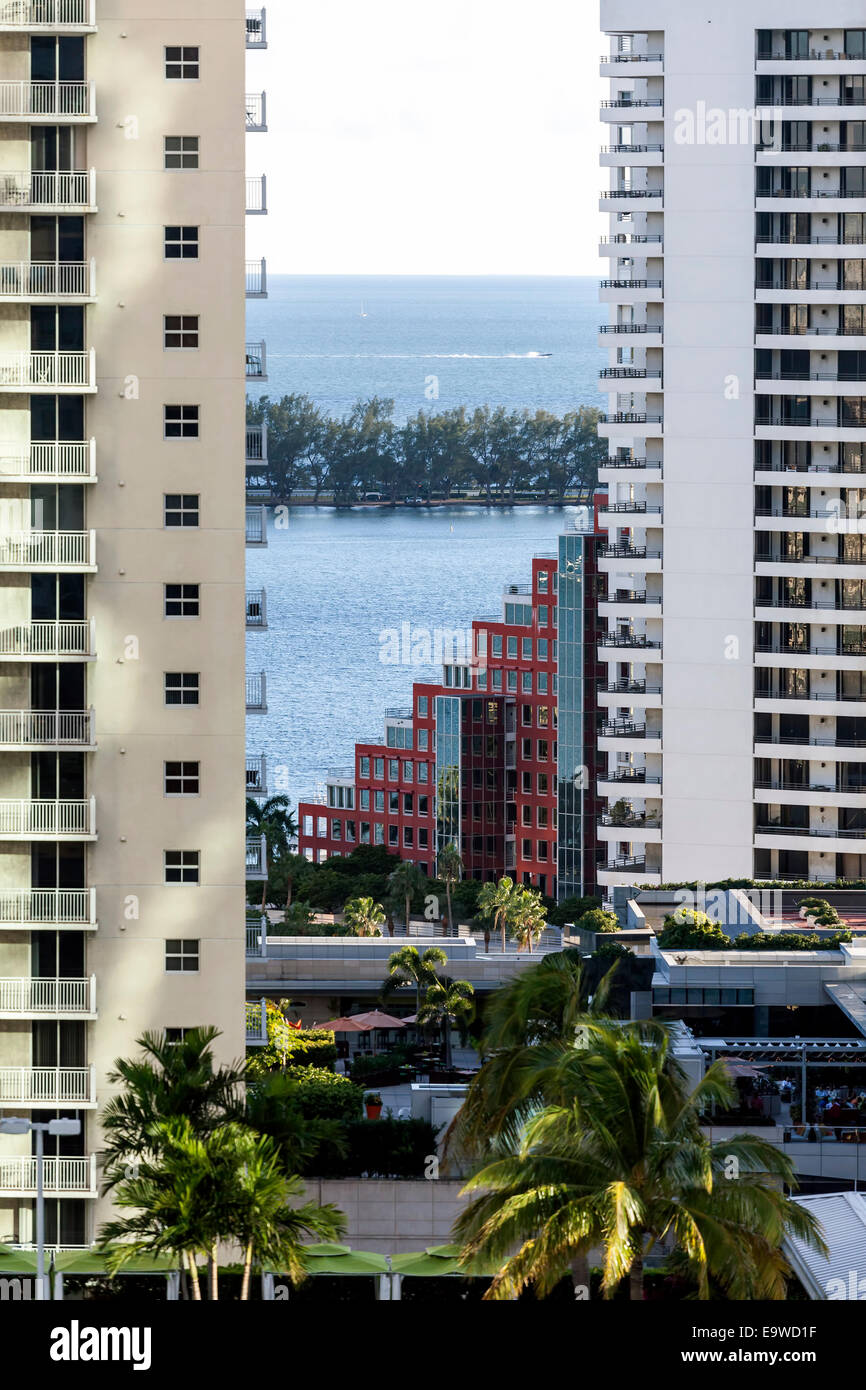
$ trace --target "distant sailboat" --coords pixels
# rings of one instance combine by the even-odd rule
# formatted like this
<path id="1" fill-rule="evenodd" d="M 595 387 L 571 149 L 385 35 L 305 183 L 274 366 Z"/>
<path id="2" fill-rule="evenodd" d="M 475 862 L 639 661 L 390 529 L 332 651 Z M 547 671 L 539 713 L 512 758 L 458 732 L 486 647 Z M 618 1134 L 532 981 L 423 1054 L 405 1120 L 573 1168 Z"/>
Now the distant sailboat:
<path id="1" fill-rule="evenodd" d="M 363 319 L 367 317 L 367 312 L 363 300 L 361 306 L 360 317 Z"/>

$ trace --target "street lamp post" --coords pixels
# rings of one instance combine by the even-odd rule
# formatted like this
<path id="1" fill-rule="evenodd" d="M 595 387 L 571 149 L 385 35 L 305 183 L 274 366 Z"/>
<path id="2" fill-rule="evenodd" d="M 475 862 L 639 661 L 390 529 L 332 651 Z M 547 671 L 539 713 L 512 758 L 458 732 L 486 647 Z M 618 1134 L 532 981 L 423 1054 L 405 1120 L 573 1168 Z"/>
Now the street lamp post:
<path id="1" fill-rule="evenodd" d="M 35 1122 L 22 1117 L 0 1118 L 0 1134 L 23 1134 L 33 1131 L 36 1142 L 36 1243 L 37 1248 L 36 1299 L 40 1301 L 45 1299 L 45 1220 L 44 1197 L 44 1137 L 46 1133 L 55 1137 L 75 1136 L 81 1134 L 81 1122 L 77 1119 L 56 1119 L 45 1122 Z"/>

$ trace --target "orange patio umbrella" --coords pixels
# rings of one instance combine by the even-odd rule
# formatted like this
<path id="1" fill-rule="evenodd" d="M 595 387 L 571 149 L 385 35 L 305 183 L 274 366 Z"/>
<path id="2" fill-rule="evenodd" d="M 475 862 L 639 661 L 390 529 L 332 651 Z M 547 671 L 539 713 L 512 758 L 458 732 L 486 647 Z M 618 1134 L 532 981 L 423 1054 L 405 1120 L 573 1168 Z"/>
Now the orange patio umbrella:
<path id="1" fill-rule="evenodd" d="M 327 1030 L 335 1032 L 357 1032 L 368 1031 L 365 1027 L 349 1017 L 344 1017 L 324 1022 L 315 1023 L 310 1026 L 314 1029 L 318 1029 Z"/>

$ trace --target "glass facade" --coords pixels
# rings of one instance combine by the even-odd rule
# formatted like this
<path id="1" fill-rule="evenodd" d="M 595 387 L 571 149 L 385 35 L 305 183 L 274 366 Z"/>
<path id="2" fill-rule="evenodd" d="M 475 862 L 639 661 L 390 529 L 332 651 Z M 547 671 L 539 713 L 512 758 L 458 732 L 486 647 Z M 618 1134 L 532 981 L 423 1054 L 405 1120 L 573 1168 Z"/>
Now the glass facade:
<path id="1" fill-rule="evenodd" d="M 585 537 L 577 532 L 559 536 L 558 650 L 557 661 L 558 683 L 558 742 L 557 765 L 558 842 L 557 900 L 585 893 L 583 847 L 585 803 L 588 791 L 588 771 L 584 757 L 585 653 L 584 635 Z"/>
<path id="2" fill-rule="evenodd" d="M 436 744 L 436 854 L 449 843 L 461 846 L 461 701 L 458 697 L 436 696 L 435 702 Z"/>

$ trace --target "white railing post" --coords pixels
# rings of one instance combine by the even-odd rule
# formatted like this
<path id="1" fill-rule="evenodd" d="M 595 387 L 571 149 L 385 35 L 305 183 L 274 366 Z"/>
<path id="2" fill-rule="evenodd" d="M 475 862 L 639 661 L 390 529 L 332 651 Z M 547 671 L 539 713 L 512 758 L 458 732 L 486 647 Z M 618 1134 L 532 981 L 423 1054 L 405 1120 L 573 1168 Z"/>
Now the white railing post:
<path id="1" fill-rule="evenodd" d="M 89 1076 L 89 1088 L 88 1099 L 92 1102 L 96 1100 L 95 1081 L 95 1068 L 93 1063 L 91 1063 L 88 1068 Z"/>
<path id="2" fill-rule="evenodd" d="M 89 799 L 89 829 L 88 833 L 91 835 L 95 835 L 96 831 L 96 819 L 95 796 L 91 795 Z"/>
<path id="3" fill-rule="evenodd" d="M 87 200 L 88 206 L 95 208 L 96 202 L 96 172 L 94 167 L 91 167 L 88 174 L 88 198 Z"/>
<path id="4" fill-rule="evenodd" d="M 96 1012 L 96 977 L 94 972 L 90 977 L 89 986 L 89 1006 L 86 1011 L 95 1014 Z"/>
<path id="5" fill-rule="evenodd" d="M 267 213 L 266 175 L 264 173 L 261 177 L 261 201 L 262 205 L 261 209 L 262 213 Z"/>
<path id="6" fill-rule="evenodd" d="M 89 1157 L 89 1191 L 96 1191 L 96 1154 L 94 1150 Z"/>
<path id="7" fill-rule="evenodd" d="M 95 618 L 91 617 L 89 621 L 89 649 L 85 655 L 94 656 L 96 652 L 95 635 Z"/>
<path id="8" fill-rule="evenodd" d="M 96 891 L 94 887 L 92 887 L 88 890 L 89 896 L 89 907 L 88 924 L 95 923 L 96 921 Z"/>

